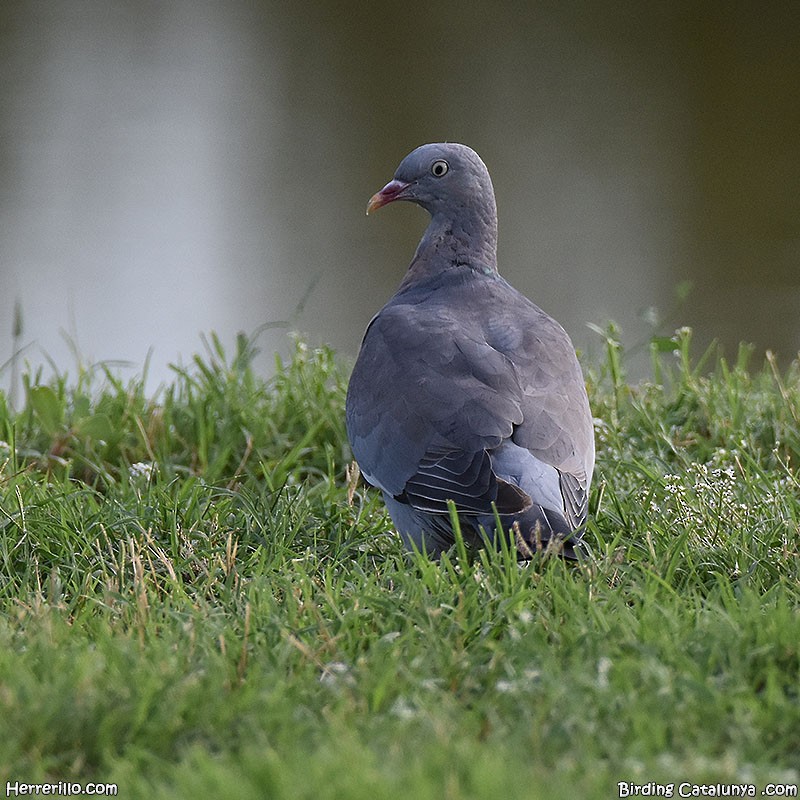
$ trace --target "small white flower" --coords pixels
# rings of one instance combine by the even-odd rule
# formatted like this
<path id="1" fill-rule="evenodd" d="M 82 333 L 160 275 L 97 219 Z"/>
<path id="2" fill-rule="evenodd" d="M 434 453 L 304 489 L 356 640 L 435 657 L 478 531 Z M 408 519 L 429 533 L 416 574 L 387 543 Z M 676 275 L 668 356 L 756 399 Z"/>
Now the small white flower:
<path id="1" fill-rule="evenodd" d="M 343 662 L 336 661 L 325 664 L 319 679 L 320 683 L 331 686 L 348 685 L 352 685 L 354 681 L 350 666 Z"/>
<path id="2" fill-rule="evenodd" d="M 609 684 L 608 674 L 612 666 L 612 660 L 609 658 L 604 656 L 599 659 L 597 666 L 597 676 L 598 686 L 601 688 L 607 688 Z"/>
<path id="3" fill-rule="evenodd" d="M 148 482 L 151 478 L 153 473 L 157 468 L 153 462 L 137 462 L 129 466 L 129 476 L 131 480 L 142 479 Z"/>
<path id="4" fill-rule="evenodd" d="M 404 697 L 398 697 L 392 705 L 390 711 L 393 715 L 402 719 L 410 719 L 418 715 L 417 709 L 412 706 Z"/>

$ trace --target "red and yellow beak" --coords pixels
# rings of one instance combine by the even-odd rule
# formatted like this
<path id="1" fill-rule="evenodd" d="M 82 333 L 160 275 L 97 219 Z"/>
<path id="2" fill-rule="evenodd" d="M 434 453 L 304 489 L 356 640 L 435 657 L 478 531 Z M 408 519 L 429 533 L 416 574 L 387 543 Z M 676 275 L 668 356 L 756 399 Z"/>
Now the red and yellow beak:
<path id="1" fill-rule="evenodd" d="M 378 192 L 373 195 L 368 202 L 366 211 L 367 215 L 372 211 L 376 210 L 398 199 L 403 199 L 403 192 L 407 189 L 410 184 L 396 179 L 394 179 L 388 183 Z"/>

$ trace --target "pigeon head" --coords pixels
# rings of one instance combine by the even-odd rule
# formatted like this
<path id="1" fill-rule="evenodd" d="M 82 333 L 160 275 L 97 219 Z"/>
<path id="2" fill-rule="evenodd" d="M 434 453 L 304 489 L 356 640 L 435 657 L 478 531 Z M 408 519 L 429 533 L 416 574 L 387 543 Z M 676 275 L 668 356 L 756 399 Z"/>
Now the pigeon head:
<path id="1" fill-rule="evenodd" d="M 367 209 L 367 213 L 397 200 L 411 201 L 423 207 L 433 216 L 438 212 L 490 201 L 494 207 L 494 193 L 488 170 L 478 155 L 467 146 L 454 143 L 434 143 L 420 146 L 403 159 L 396 171 L 393 179 L 370 199 Z"/>
<path id="2" fill-rule="evenodd" d="M 410 201 L 424 208 L 432 217 L 431 225 L 422 240 L 417 255 L 423 255 L 428 247 L 454 263 L 471 263 L 476 256 L 483 265 L 494 268 L 496 263 L 496 233 L 497 227 L 495 197 L 489 172 L 480 157 L 469 146 L 453 143 L 435 143 L 420 146 L 404 158 L 398 167 L 392 180 L 371 198 L 367 207 L 367 214 L 397 200 Z"/>

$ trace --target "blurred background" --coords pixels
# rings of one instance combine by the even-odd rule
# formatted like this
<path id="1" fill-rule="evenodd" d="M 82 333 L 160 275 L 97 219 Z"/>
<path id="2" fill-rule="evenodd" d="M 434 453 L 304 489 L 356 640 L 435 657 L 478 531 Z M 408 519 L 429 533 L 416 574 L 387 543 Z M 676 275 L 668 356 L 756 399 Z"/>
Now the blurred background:
<path id="1" fill-rule="evenodd" d="M 717 337 L 731 356 L 742 339 L 791 359 L 800 347 L 800 16 L 796 3 L 497 2 L 492 4 L 241 0 L 6 0 L 0 6 L 0 361 L 0 383 L 8 385 L 11 355 L 75 372 L 74 347 L 85 361 L 124 361 L 140 371 L 149 351 L 151 387 L 169 379 L 169 362 L 185 363 L 201 348 L 200 333 L 214 330 L 229 344 L 237 333 L 275 322 L 260 337 L 266 373 L 274 351 L 288 351 L 287 328 L 305 331 L 311 343 L 331 343 L 345 358 L 354 356 L 367 321 L 395 290 L 427 221 L 423 211 L 402 203 L 365 218 L 365 204 L 411 148 L 428 141 L 457 140 L 477 149 L 493 175 L 500 213 L 500 272 L 563 324 L 590 358 L 603 344 L 585 324 L 616 320 L 634 351 L 652 335 L 691 324 L 699 347 Z"/>

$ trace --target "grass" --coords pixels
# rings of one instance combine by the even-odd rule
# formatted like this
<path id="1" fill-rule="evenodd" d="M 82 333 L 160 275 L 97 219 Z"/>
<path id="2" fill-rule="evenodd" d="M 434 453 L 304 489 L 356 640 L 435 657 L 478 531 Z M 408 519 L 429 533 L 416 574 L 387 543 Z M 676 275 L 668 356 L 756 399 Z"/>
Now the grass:
<path id="1" fill-rule="evenodd" d="M 376 495 L 351 479 L 343 416 L 346 376 L 330 352 L 297 343 L 294 355 L 266 382 L 252 372 L 253 343 L 242 336 L 232 357 L 215 340 L 154 399 L 145 396 L 142 379 L 125 383 L 101 368 L 80 370 L 73 379 L 25 375 L 25 406 L 15 413 L 0 394 L 0 781 L 117 783 L 120 797 L 353 798 L 599 798 L 619 796 L 617 782 L 796 784 L 800 781 L 800 535 L 800 364 L 781 372 L 771 359 L 751 370 L 746 347 L 731 364 L 713 352 L 693 361 L 688 330 L 653 342 L 653 382 L 630 386 L 614 328 L 608 328 L 606 362 L 587 373 L 597 423 L 598 463 L 587 539 L 594 557 L 582 566 L 540 556 L 521 569 L 509 552 L 446 556 L 438 565 L 404 554 Z"/>

